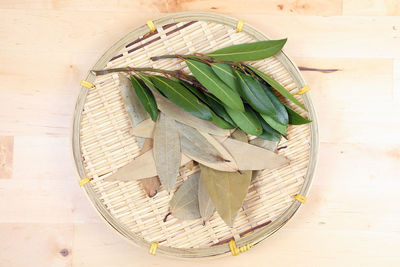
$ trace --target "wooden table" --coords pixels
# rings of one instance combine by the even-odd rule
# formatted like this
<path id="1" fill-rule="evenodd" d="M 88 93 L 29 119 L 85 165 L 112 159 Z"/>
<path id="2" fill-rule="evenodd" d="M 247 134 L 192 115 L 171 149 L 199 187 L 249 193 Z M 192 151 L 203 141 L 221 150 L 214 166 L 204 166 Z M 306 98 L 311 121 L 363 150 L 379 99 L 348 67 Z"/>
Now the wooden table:
<path id="1" fill-rule="evenodd" d="M 1 0 L 0 8 L 0 266 L 187 266 L 188 262 L 150 256 L 146 251 L 133 246 L 109 229 L 91 207 L 78 185 L 70 150 L 71 119 L 80 81 L 100 55 L 118 39 L 150 18 L 156 18 L 167 12 L 188 11 L 210 11 L 232 15 L 260 29 L 273 38 L 289 37 L 286 51 L 298 65 L 304 67 L 303 75 L 312 88 L 311 95 L 319 117 L 320 137 L 320 155 L 317 174 L 307 202 L 287 225 L 273 236 L 249 251 L 237 257 L 230 256 L 210 261 L 192 260 L 190 266 L 204 266 L 210 264 L 221 266 L 400 266 L 400 226 L 400 65 L 400 2 L 396 0 L 312 0 L 236 1 L 187 0 L 151 1 L 109 0 L 100 1 L 56 0 Z"/>

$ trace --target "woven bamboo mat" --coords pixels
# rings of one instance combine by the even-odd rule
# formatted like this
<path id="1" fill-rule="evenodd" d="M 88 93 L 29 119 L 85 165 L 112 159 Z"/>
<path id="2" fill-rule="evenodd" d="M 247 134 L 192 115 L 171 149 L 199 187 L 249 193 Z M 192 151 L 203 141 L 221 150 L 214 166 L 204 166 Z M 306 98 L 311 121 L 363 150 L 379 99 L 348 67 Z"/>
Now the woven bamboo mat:
<path id="1" fill-rule="evenodd" d="M 310 125 L 288 126 L 288 140 L 282 139 L 278 147 L 288 146 L 278 152 L 290 159 L 291 165 L 276 169 L 263 171 L 251 185 L 241 210 L 236 220 L 233 228 L 226 226 L 216 212 L 204 226 L 200 220 L 182 221 L 171 216 L 163 223 L 163 218 L 168 212 L 168 202 L 172 196 L 162 189 L 154 198 L 147 197 L 139 182 L 104 182 L 103 178 L 131 161 L 140 151 L 134 136 L 129 133 L 130 123 L 121 98 L 117 73 L 95 77 L 92 82 L 96 87 L 87 91 L 86 99 L 83 103 L 82 112 L 78 117 L 79 131 L 79 153 L 83 168 L 86 177 L 92 177 L 93 181 L 89 184 L 91 199 L 97 199 L 96 206 L 107 221 L 113 220 L 114 228 L 120 227 L 124 229 L 123 235 L 137 238 L 145 244 L 156 242 L 167 248 L 210 248 L 231 238 L 240 239 L 241 235 L 258 226 L 277 221 L 296 201 L 293 196 L 301 192 L 310 163 L 312 152 L 312 130 Z M 148 59 L 153 56 L 171 53 L 186 54 L 197 52 L 204 53 L 230 45 L 256 41 L 255 37 L 245 32 L 238 32 L 230 25 L 204 19 L 187 20 L 160 25 L 155 32 L 133 39 L 125 38 L 120 49 L 114 52 L 103 68 L 110 68 L 127 66 L 160 68 L 173 70 L 178 69 L 189 72 L 184 63 L 176 59 L 159 60 L 154 62 Z M 251 63 L 252 65 L 272 76 L 294 94 L 299 90 L 292 73 L 282 64 L 282 60 L 275 57 Z M 177 186 L 191 174 L 198 171 L 197 167 L 191 170 L 181 167 Z M 288 102 L 291 107 L 304 116 L 311 115 Z M 249 240 L 260 230 L 256 230 L 245 238 Z M 303 97 L 297 96 L 301 103 Z M 226 248 L 217 253 L 226 252 Z"/>

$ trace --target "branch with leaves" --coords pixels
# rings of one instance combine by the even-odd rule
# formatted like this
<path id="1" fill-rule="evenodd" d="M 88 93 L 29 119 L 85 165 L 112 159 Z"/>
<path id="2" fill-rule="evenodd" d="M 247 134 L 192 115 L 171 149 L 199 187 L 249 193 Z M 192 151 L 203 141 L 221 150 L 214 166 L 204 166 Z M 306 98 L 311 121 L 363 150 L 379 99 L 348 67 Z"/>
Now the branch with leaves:
<path id="1" fill-rule="evenodd" d="M 91 71 L 96 75 L 103 75 L 115 72 L 122 72 L 130 74 L 130 79 L 136 99 L 154 123 L 149 120 L 139 123 L 131 123 L 138 137 L 153 138 L 153 150 L 145 153 L 109 177 L 117 179 L 128 176 L 138 179 L 150 178 L 158 175 L 162 186 L 169 191 L 174 189 L 179 167 L 192 160 L 200 163 L 201 175 L 192 176 L 177 191 L 171 201 L 169 214 L 182 219 L 193 219 L 202 217 L 205 222 L 216 209 L 219 215 L 231 227 L 245 197 L 252 178 L 252 171 L 281 166 L 287 163 L 287 159 L 267 150 L 247 143 L 247 134 L 269 142 L 279 142 L 282 135 L 286 138 L 288 124 L 296 125 L 305 124 L 310 122 L 280 100 L 279 96 L 288 100 L 305 110 L 304 106 L 287 90 L 269 75 L 243 62 L 259 60 L 272 56 L 279 52 L 286 43 L 286 39 L 257 42 L 230 46 L 205 54 L 181 55 L 162 55 L 150 58 L 155 61 L 173 58 L 183 60 L 192 74 L 185 73 L 180 70 L 171 70 L 130 67 Z M 241 151 L 250 151 L 261 158 L 261 161 L 245 159 L 250 155 L 242 155 Z M 235 128 L 243 130 L 234 132 L 234 139 L 229 137 Z"/>

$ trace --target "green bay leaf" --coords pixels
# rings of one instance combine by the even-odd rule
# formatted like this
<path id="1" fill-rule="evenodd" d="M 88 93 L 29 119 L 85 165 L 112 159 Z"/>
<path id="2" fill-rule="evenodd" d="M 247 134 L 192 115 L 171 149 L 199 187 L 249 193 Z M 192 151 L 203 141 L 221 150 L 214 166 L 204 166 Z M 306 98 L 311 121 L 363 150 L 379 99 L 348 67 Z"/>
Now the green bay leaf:
<path id="1" fill-rule="evenodd" d="M 211 63 L 211 67 L 217 76 L 231 88 L 233 89 L 237 92 L 239 92 L 240 86 L 239 82 L 232 67 L 227 64 L 221 63 Z"/>
<path id="2" fill-rule="evenodd" d="M 289 115 L 289 124 L 294 125 L 299 125 L 306 124 L 312 122 L 312 121 L 305 118 L 289 107 L 287 106 L 285 106 L 286 109 Z"/>
<path id="3" fill-rule="evenodd" d="M 282 39 L 280 40 L 271 40 L 248 43 L 236 45 L 231 46 L 220 49 L 207 54 L 206 55 L 215 59 L 226 61 L 231 61 L 235 62 L 242 61 L 250 61 L 263 59 L 274 55 L 279 52 L 286 43 L 287 39 Z"/>
<path id="4" fill-rule="evenodd" d="M 276 115 L 272 117 L 278 122 L 284 125 L 287 125 L 289 120 L 288 113 L 285 107 L 280 101 L 279 99 L 271 89 L 267 86 L 263 84 L 261 84 L 262 87 L 267 96 L 269 97 L 275 108 L 276 114 Z"/>
<path id="5" fill-rule="evenodd" d="M 169 79 L 165 77 L 159 76 L 151 76 L 150 78 L 155 87 L 159 90 L 170 100 L 184 110 L 193 115 L 201 119 L 210 121 L 212 119 L 212 115 L 209 108 L 204 104 L 199 101 L 196 96 L 192 94 L 189 90 L 178 82 Z"/>
<path id="6" fill-rule="evenodd" d="M 306 109 L 291 93 L 278 82 L 268 75 L 257 69 L 249 65 L 245 66 L 262 79 L 277 91 L 283 96 L 285 97 L 303 109 L 306 110 Z"/>
<path id="7" fill-rule="evenodd" d="M 241 112 L 236 110 L 230 109 L 229 107 L 225 107 L 226 110 L 229 115 L 238 127 L 247 133 L 256 136 L 260 135 L 262 132 L 262 128 L 261 124 L 254 111 L 246 105 L 245 108 L 245 112 Z"/>
<path id="8" fill-rule="evenodd" d="M 225 120 L 225 117 L 221 117 L 217 114 L 212 111 L 214 111 L 212 106 L 218 105 L 219 104 L 214 102 L 216 101 L 212 99 L 205 94 L 204 94 L 198 89 L 192 85 L 186 82 L 182 81 L 180 82 L 195 95 L 204 103 L 209 107 L 211 108 L 212 119 L 211 121 L 215 123 L 218 126 L 223 129 L 231 129 L 235 128 L 230 122 Z M 225 109 L 220 105 L 219 105 L 224 112 L 227 116 Z"/>
<path id="9" fill-rule="evenodd" d="M 157 121 L 158 115 L 159 114 L 157 105 L 153 95 L 150 90 L 144 83 L 138 80 L 135 76 L 131 75 L 130 78 L 132 85 L 139 100 L 144 109 L 145 109 L 150 116 L 153 121 Z"/>
<path id="10" fill-rule="evenodd" d="M 244 111 L 243 103 L 238 93 L 226 85 L 214 72 L 210 66 L 204 63 L 198 61 L 192 60 L 185 60 L 186 63 L 192 73 L 201 84 L 214 95 L 226 105 L 233 109 L 240 111 Z"/>
<path id="11" fill-rule="evenodd" d="M 286 136 L 287 126 L 288 125 L 284 125 L 278 122 L 273 118 L 269 116 L 263 114 L 259 114 L 265 122 L 275 130 L 279 132 L 281 134 L 285 136 Z"/>
<path id="12" fill-rule="evenodd" d="M 247 102 L 251 106 L 257 111 L 261 113 L 265 114 L 269 116 L 276 116 L 276 111 L 274 106 L 270 99 L 265 92 L 261 85 L 259 81 L 251 77 L 251 76 L 238 71 L 235 71 L 240 83 L 240 94 Z"/>
<path id="13" fill-rule="evenodd" d="M 273 141 L 278 141 L 281 139 L 281 135 L 280 132 L 279 132 L 274 129 L 268 124 L 266 122 L 258 113 L 257 115 L 261 123 L 263 130 L 262 135 L 261 133 L 258 137 L 266 140 Z"/>

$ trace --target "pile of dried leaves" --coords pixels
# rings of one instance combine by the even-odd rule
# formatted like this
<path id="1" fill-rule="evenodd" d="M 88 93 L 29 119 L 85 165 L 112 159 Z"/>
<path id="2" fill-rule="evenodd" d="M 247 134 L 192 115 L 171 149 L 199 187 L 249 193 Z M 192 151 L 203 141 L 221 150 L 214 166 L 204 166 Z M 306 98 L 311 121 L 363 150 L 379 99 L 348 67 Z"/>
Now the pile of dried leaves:
<path id="1" fill-rule="evenodd" d="M 200 171 L 190 176 L 175 192 L 170 202 L 170 214 L 178 218 L 187 220 L 202 218 L 205 223 L 216 210 L 227 225 L 232 226 L 245 197 L 252 179 L 262 170 L 276 168 L 289 163 L 288 159 L 273 152 L 282 136 L 286 137 L 287 124 L 297 125 L 311 122 L 280 101 L 279 94 L 304 109 L 303 105 L 281 85 L 271 77 L 253 67 L 241 62 L 263 59 L 274 55 L 279 52 L 287 39 L 258 42 L 231 46 L 207 54 L 181 55 L 165 55 L 151 58 L 156 61 L 165 58 L 179 58 L 187 64 L 191 74 L 180 71 L 129 67 L 96 71 L 92 71 L 96 76 L 116 72 L 129 72 L 130 80 L 120 73 L 120 84 L 121 92 L 132 126 L 132 133 L 136 138 L 141 148 L 141 153 L 131 162 L 106 178 L 106 180 L 121 180 L 126 181 L 140 179 L 147 193 L 151 197 L 155 195 L 161 186 L 170 192 L 174 190 L 180 167 L 185 165 L 192 169 L 195 164 L 200 164 Z M 249 144 L 247 136 L 257 136 Z"/>

